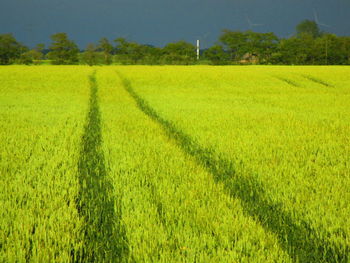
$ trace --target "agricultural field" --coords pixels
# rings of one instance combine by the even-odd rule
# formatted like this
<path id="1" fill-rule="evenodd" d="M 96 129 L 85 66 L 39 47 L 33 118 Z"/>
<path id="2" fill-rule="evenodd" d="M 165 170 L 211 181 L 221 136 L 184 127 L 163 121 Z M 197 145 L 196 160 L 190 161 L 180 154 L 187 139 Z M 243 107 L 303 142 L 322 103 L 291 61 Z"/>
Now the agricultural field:
<path id="1" fill-rule="evenodd" d="M 350 67 L 207 66 L 8 66 L 0 69 L 0 262 L 350 262 Z"/>

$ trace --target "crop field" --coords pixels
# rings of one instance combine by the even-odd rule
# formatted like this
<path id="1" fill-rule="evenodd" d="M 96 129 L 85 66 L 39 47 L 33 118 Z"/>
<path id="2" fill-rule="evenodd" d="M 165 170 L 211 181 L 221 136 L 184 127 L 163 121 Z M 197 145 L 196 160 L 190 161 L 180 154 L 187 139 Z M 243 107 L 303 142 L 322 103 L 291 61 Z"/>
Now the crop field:
<path id="1" fill-rule="evenodd" d="M 0 69 L 0 262 L 302 262 L 350 262 L 350 67 L 238 66 L 95 66 L 7 66 Z"/>

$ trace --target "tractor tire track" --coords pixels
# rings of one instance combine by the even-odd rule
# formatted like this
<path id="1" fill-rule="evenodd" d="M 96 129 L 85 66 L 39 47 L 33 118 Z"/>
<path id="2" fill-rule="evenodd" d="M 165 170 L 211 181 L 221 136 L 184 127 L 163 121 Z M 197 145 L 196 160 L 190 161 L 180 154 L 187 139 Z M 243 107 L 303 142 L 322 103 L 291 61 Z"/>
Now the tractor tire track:
<path id="1" fill-rule="evenodd" d="M 72 262 L 123 262 L 127 261 L 129 254 L 128 243 L 124 227 L 121 220 L 122 216 L 121 209 L 121 201 L 113 199 L 113 187 L 108 177 L 106 170 L 104 156 L 102 148 L 101 116 L 99 107 L 98 94 L 95 72 L 89 78 L 91 91 L 90 98 L 89 111 L 87 117 L 85 129 L 82 139 L 80 158 L 78 166 L 79 172 L 79 196 L 77 202 L 78 211 L 85 221 L 84 229 L 82 230 L 83 242 L 83 247 L 78 251 L 72 251 Z"/>
<path id="2" fill-rule="evenodd" d="M 329 83 L 325 82 L 325 81 L 320 79 L 313 76 L 307 75 L 302 75 L 304 78 L 312 82 L 316 83 L 325 87 L 335 87 Z"/>
<path id="3" fill-rule="evenodd" d="M 217 183 L 222 183 L 225 187 L 228 193 L 234 198 L 240 199 L 245 213 L 256 220 L 268 231 L 272 232 L 277 238 L 282 249 L 287 252 L 294 262 L 349 262 L 350 247 L 332 243 L 325 238 L 323 238 L 325 231 L 313 229 L 309 223 L 303 220 L 295 220 L 290 212 L 285 211 L 282 204 L 273 202 L 266 193 L 261 183 L 251 174 L 237 174 L 234 162 L 226 158 L 215 153 L 214 149 L 202 147 L 188 135 L 176 127 L 172 122 L 161 117 L 143 98 L 138 95 L 132 87 L 130 81 L 124 77 L 121 73 L 117 72 L 126 90 L 134 100 L 140 110 L 163 128 L 169 138 L 174 141 L 187 155 L 192 156 L 197 163 L 208 171 L 213 177 Z M 323 233 L 322 237 L 319 233 Z"/>
<path id="4" fill-rule="evenodd" d="M 278 76 L 273 76 L 277 79 L 288 84 L 289 85 L 294 87 L 301 88 L 302 86 L 296 82 L 292 80 L 282 77 Z"/>

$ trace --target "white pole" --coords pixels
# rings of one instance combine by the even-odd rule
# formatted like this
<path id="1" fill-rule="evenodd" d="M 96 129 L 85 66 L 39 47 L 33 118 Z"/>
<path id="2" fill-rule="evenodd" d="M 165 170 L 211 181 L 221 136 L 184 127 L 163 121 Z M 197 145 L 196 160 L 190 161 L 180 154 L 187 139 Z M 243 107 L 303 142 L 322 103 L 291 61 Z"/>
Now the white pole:
<path id="1" fill-rule="evenodd" d="M 200 40 L 197 40 L 197 60 L 199 60 L 200 56 Z"/>

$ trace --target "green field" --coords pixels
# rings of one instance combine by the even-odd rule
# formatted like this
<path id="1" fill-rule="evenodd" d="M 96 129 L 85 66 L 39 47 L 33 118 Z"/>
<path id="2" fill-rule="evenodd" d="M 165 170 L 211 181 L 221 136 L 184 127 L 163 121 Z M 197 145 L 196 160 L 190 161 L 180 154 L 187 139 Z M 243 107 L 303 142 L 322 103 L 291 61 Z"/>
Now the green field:
<path id="1" fill-rule="evenodd" d="M 350 262 L 350 67 L 236 66 L 217 67 L 205 66 L 114 66 L 96 67 L 74 66 L 7 66 L 0 69 L 0 262 Z"/>

